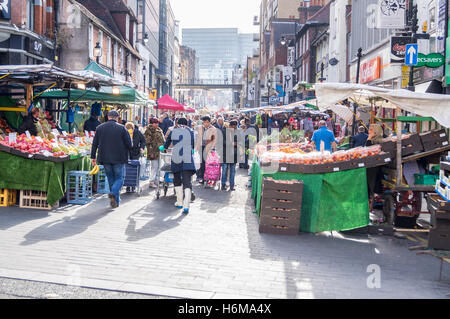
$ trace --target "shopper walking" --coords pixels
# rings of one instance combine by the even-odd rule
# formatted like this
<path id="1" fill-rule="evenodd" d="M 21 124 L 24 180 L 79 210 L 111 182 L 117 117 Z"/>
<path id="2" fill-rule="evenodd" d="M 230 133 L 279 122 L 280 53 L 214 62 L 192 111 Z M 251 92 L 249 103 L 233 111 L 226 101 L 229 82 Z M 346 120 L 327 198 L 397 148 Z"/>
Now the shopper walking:
<path id="1" fill-rule="evenodd" d="M 152 188 L 157 187 L 157 183 L 159 183 L 160 173 L 160 162 L 159 158 L 160 156 L 160 152 L 159 147 L 163 145 L 165 141 L 163 131 L 158 127 L 159 121 L 157 118 L 151 118 L 149 127 L 145 130 L 145 136 L 147 148 L 147 158 L 150 162 L 151 170 L 149 187 Z"/>
<path id="2" fill-rule="evenodd" d="M 108 113 L 108 121 L 97 128 L 91 151 L 91 157 L 92 165 L 97 165 L 97 161 L 104 166 L 111 192 L 109 196 L 112 209 L 120 206 L 120 192 L 124 182 L 124 176 L 125 166 L 128 162 L 129 157 L 129 153 L 133 146 L 131 137 L 129 133 L 123 125 L 116 123 L 119 118 L 119 113 L 113 110 Z"/>
<path id="3" fill-rule="evenodd" d="M 197 174 L 197 178 L 201 184 L 204 184 L 204 177 L 206 166 L 206 160 L 210 152 L 214 149 L 216 141 L 216 129 L 211 123 L 211 118 L 207 116 L 202 118 L 202 124 L 199 129 L 198 140 L 196 147 L 197 152 L 199 152 L 201 159 L 201 166 Z"/>
<path id="4" fill-rule="evenodd" d="M 162 130 L 164 135 L 166 134 L 170 127 L 174 126 L 174 122 L 170 119 L 167 113 L 164 113 L 162 116 L 162 121 L 160 125 L 160 127 Z"/>
<path id="5" fill-rule="evenodd" d="M 223 191 L 227 191 L 227 187 L 228 171 L 229 173 L 230 191 L 235 191 L 235 181 L 236 165 L 238 162 L 238 141 L 239 143 L 238 135 L 239 133 L 237 127 L 238 122 L 234 120 L 229 123 L 229 128 L 223 128 L 223 155 L 222 174 L 222 178 L 221 182 Z"/>
<path id="6" fill-rule="evenodd" d="M 95 132 L 98 126 L 102 124 L 101 123 L 98 119 L 98 116 L 94 113 L 96 112 L 91 111 L 91 117 L 87 120 L 85 121 L 84 126 L 84 131 L 91 132 Z"/>
<path id="7" fill-rule="evenodd" d="M 133 143 L 133 147 L 130 151 L 130 160 L 139 160 L 140 156 L 144 154 L 146 145 L 146 140 L 143 134 L 142 134 L 137 126 L 130 122 L 128 122 L 125 126 L 129 133 Z"/>
<path id="8" fill-rule="evenodd" d="M 194 143 L 194 132 L 187 126 L 188 122 L 184 117 L 177 120 L 177 127 L 172 131 L 170 133 L 164 145 L 160 147 L 160 151 L 164 151 L 173 145 L 172 159 L 171 164 L 171 170 L 174 175 L 174 184 L 177 199 L 175 205 L 178 208 L 182 208 L 184 214 L 188 214 L 192 195 L 192 177 L 195 172 L 195 166 L 193 156 L 195 144 Z M 184 203 L 183 200 L 183 194 L 184 196 Z"/>

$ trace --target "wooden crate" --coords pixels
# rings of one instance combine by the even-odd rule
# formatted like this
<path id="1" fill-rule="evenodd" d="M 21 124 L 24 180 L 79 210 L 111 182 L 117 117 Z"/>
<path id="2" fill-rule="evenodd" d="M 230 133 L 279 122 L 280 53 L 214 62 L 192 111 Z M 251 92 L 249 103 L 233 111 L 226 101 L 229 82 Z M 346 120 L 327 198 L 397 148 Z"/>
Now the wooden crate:
<path id="1" fill-rule="evenodd" d="M 16 204 L 17 198 L 17 192 L 16 190 L 4 189 L 0 189 L 0 207 L 8 207 Z"/>
<path id="2" fill-rule="evenodd" d="M 52 207 L 47 202 L 47 192 L 40 191 L 26 190 L 21 190 L 20 193 L 20 205 L 19 203 L 20 208 L 38 209 L 43 210 L 50 210 L 59 206 L 59 203 Z"/>
<path id="3" fill-rule="evenodd" d="M 260 224 L 259 227 L 259 232 L 262 233 L 274 234 L 283 235 L 289 235 L 293 236 L 295 235 L 299 235 L 299 227 L 286 226 L 276 225 L 268 225 Z"/>

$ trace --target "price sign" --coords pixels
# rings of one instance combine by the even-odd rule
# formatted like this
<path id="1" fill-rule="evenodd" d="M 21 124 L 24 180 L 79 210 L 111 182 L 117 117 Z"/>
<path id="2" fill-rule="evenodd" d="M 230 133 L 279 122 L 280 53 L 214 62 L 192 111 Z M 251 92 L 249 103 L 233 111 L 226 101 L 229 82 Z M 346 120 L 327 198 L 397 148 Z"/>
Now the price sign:
<path id="1" fill-rule="evenodd" d="M 49 157 L 53 155 L 53 154 L 49 152 L 46 150 L 44 150 L 43 153 L 44 156 Z"/>
<path id="2" fill-rule="evenodd" d="M 88 137 L 89 137 L 89 135 L 88 131 L 85 131 L 85 136 Z"/>
<path id="3" fill-rule="evenodd" d="M 68 136 L 67 132 L 65 131 L 62 132 L 62 133 L 64 137 Z"/>
<path id="4" fill-rule="evenodd" d="M 55 138 L 59 136 L 60 135 L 58 130 L 56 129 L 52 129 L 52 133 L 55 137 Z"/>
<path id="5" fill-rule="evenodd" d="M 43 139 L 41 137 L 37 136 L 36 135 L 36 139 L 37 141 L 42 143 L 43 141 Z"/>
<path id="6" fill-rule="evenodd" d="M 79 146 L 80 142 L 81 138 L 80 140 L 80 137 L 76 137 L 75 140 L 76 146 Z"/>
<path id="7" fill-rule="evenodd" d="M 25 133 L 28 139 L 31 139 L 31 135 L 29 131 L 27 131 L 29 130 L 25 131 Z"/>
<path id="8" fill-rule="evenodd" d="M 17 135 L 16 133 L 9 133 L 9 143 L 10 145 L 16 143 L 16 139 Z"/>

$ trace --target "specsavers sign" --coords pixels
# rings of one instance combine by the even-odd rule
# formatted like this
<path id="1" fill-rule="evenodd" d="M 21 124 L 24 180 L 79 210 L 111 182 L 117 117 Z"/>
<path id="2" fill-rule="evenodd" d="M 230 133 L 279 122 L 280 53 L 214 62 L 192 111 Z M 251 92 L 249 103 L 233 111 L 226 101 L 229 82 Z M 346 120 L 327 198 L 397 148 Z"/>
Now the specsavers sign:
<path id="1" fill-rule="evenodd" d="M 445 57 L 440 54 L 436 53 L 431 53 L 427 55 L 419 53 L 418 58 L 418 63 L 417 67 L 426 66 L 426 67 L 435 68 L 442 66 L 444 63 L 444 58 Z"/>

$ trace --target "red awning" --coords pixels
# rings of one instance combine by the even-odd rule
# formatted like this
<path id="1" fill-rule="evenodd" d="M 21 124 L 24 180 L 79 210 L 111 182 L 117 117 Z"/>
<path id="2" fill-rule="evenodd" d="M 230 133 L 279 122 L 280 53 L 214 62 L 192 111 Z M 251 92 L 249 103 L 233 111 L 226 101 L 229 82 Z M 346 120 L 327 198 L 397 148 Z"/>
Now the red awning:
<path id="1" fill-rule="evenodd" d="M 195 111 L 196 110 L 190 107 L 185 103 L 183 105 L 185 109 L 186 112 L 190 113 L 194 113 Z"/>
<path id="2" fill-rule="evenodd" d="M 157 109 L 160 110 L 180 111 L 185 111 L 185 110 L 184 106 L 177 102 L 172 98 L 168 95 L 167 94 L 157 100 Z"/>

